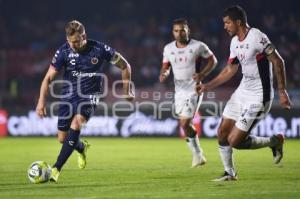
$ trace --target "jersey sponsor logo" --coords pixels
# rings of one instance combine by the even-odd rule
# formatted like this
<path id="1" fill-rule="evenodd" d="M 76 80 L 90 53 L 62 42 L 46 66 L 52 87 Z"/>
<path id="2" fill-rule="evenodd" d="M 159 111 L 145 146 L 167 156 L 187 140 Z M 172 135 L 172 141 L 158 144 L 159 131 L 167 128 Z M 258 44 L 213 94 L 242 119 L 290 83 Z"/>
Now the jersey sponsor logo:
<path id="1" fill-rule="evenodd" d="M 70 62 L 71 65 L 76 65 L 75 59 L 71 59 Z"/>
<path id="2" fill-rule="evenodd" d="M 70 58 L 79 57 L 79 55 L 80 54 L 76 53 L 71 52 L 68 56 Z"/>
<path id="3" fill-rule="evenodd" d="M 240 45 L 240 49 L 246 48 L 244 49 L 249 49 L 249 44 L 248 43 L 246 44 L 242 44 Z M 238 46 L 237 47 L 238 49 Z"/>
<path id="4" fill-rule="evenodd" d="M 253 75 L 243 75 L 244 78 L 249 81 L 252 80 L 258 79 Z"/>
<path id="5" fill-rule="evenodd" d="M 176 64 L 178 62 L 176 61 L 182 62 L 185 61 L 183 62 L 187 62 L 188 58 L 186 56 L 184 57 L 179 57 L 177 61 L 177 58 L 176 57 L 174 61 L 175 61 Z"/>
<path id="6" fill-rule="evenodd" d="M 97 73 L 96 72 L 92 73 L 84 73 L 80 71 L 70 71 L 72 72 L 72 76 L 77 77 L 90 77 L 97 76 Z"/>
<path id="7" fill-rule="evenodd" d="M 98 58 L 94 57 L 91 59 L 91 63 L 94 65 L 95 65 L 99 62 Z"/>

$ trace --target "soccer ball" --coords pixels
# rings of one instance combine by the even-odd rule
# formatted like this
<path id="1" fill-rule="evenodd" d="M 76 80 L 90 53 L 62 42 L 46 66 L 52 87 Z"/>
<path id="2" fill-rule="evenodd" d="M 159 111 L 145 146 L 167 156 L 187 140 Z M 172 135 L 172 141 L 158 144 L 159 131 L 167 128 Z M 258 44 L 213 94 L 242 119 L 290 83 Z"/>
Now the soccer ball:
<path id="1" fill-rule="evenodd" d="M 30 181 L 31 182 L 36 184 L 46 182 L 48 181 L 51 173 L 51 167 L 46 162 L 42 161 L 36 161 L 32 163 L 28 169 L 27 174 Z"/>

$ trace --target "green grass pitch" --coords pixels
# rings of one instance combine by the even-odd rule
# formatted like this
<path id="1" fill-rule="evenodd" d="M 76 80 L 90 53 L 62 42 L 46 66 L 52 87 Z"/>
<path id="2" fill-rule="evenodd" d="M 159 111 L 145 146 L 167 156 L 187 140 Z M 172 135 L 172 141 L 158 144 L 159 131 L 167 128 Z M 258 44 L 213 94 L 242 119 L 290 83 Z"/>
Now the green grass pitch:
<path id="1" fill-rule="evenodd" d="M 239 176 L 239 180 L 235 182 L 225 182 L 221 183 L 211 182 L 212 179 L 220 175 L 223 171 L 215 139 L 201 139 L 201 143 L 208 161 L 206 165 L 200 168 L 191 169 L 191 155 L 183 139 L 175 138 L 131 138 L 127 139 L 117 138 L 86 138 L 92 145 L 88 152 L 88 164 L 86 169 L 80 171 L 77 167 L 77 156 L 76 152 L 72 155 L 62 171 L 58 183 L 31 184 L 27 178 L 26 172 L 28 167 L 33 161 L 40 160 L 53 164 L 61 147 L 55 138 L 1 138 L 0 143 L 0 199 L 7 199 L 45 198 L 54 199 L 72 199 L 123 198 L 134 199 L 177 198 L 181 199 L 192 198 L 244 198 L 271 198 L 300 198 L 300 157 L 299 152 L 300 140 L 286 140 L 285 145 L 285 155 L 281 165 L 273 165 L 271 152 L 269 148 L 250 151 L 234 151 L 235 158 Z"/>

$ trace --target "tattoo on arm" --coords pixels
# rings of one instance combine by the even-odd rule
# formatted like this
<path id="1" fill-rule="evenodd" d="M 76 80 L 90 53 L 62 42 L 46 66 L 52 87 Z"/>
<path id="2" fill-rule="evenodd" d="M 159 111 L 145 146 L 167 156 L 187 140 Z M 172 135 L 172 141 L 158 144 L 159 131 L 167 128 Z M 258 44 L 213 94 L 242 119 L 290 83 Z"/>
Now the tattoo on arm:
<path id="1" fill-rule="evenodd" d="M 274 51 L 270 56 L 269 54 L 268 58 L 272 63 L 274 66 L 276 76 L 278 85 L 278 89 L 281 90 L 287 89 L 286 88 L 286 75 L 284 62 L 280 55 L 279 55 L 277 51 Z"/>

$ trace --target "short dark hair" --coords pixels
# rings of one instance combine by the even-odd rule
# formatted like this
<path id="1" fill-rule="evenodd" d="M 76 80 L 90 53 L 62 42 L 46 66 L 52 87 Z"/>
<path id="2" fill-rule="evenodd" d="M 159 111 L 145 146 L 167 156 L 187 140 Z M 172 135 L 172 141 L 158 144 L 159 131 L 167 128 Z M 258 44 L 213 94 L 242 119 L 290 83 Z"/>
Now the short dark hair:
<path id="1" fill-rule="evenodd" d="M 234 6 L 229 7 L 224 10 L 223 17 L 224 17 L 228 16 L 230 19 L 234 21 L 241 20 L 242 25 L 247 23 L 247 17 L 246 13 L 244 9 L 238 5 L 236 5 Z"/>
<path id="2" fill-rule="evenodd" d="M 78 32 L 78 33 L 82 34 L 85 33 L 85 26 L 84 28 L 83 24 L 76 20 L 71 20 L 73 21 L 68 22 L 66 26 L 65 27 L 66 36 L 69 37 L 67 36 L 71 36 Z"/>
<path id="3" fill-rule="evenodd" d="M 173 21 L 173 25 L 182 24 L 183 25 L 187 25 L 188 27 L 188 21 L 184 18 L 178 18 Z"/>

